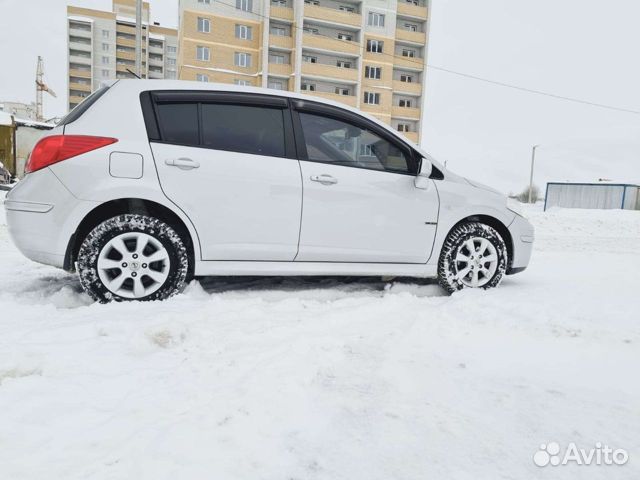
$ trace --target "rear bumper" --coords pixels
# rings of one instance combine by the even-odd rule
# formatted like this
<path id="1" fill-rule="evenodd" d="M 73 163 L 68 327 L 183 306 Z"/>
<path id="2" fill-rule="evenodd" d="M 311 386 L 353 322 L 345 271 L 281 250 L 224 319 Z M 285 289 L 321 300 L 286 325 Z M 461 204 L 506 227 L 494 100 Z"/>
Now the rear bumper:
<path id="1" fill-rule="evenodd" d="M 509 227 L 513 243 L 513 257 L 507 272 L 508 275 L 519 273 L 525 270 L 530 261 L 533 248 L 534 236 L 534 228 L 528 220 L 523 217 L 517 215 Z"/>
<path id="2" fill-rule="evenodd" d="M 71 194 L 48 168 L 28 175 L 11 190 L 5 200 L 5 207 L 9 234 L 20 252 L 31 260 L 63 269 L 65 255 L 69 240 L 75 231 L 78 216 L 82 216 L 94 207 L 94 203 L 79 200 Z"/>

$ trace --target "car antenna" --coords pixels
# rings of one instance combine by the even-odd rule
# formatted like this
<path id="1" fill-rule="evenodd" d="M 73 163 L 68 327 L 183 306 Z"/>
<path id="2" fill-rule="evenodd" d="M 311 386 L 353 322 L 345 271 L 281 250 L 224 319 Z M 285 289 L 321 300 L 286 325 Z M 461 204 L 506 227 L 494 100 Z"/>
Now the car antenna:
<path id="1" fill-rule="evenodd" d="M 138 79 L 140 79 L 142 78 L 131 70 L 132 69 L 126 68 L 126 71 L 133 75 Z"/>

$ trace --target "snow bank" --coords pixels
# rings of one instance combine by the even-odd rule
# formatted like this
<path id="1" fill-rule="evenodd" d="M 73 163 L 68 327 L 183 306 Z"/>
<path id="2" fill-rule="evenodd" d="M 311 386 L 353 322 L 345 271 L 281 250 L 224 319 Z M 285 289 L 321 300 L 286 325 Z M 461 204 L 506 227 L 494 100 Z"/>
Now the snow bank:
<path id="1" fill-rule="evenodd" d="M 430 282 L 412 280 L 259 278 L 207 279 L 167 302 L 99 305 L 90 303 L 74 276 L 24 260 L 9 241 L 2 217 L 0 227 L 0 478 L 21 479 L 61 478 L 224 479 L 268 478 L 361 479 L 632 478 L 639 476 L 640 388 L 632 368 L 640 363 L 637 280 L 640 263 L 640 215 L 636 212 L 528 211 L 538 230 L 532 267 L 523 274 L 506 278 L 499 290 L 461 292 L 448 297 Z M 631 460 L 624 467 L 536 467 L 531 460 L 540 444 L 552 441 L 591 448 L 597 441 L 628 450 Z"/>

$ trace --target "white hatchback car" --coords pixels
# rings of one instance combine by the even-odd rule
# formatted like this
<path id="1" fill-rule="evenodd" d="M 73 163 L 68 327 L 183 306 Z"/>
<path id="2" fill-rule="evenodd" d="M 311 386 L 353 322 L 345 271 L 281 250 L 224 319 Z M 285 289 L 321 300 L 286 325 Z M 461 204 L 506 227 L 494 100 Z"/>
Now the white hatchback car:
<path id="1" fill-rule="evenodd" d="M 180 291 L 191 277 L 214 275 L 337 275 L 437 277 L 444 288 L 451 292 L 467 287 L 493 288 L 505 275 L 525 270 L 532 250 L 533 228 L 527 220 L 509 208 L 505 196 L 451 173 L 389 127 L 357 110 L 315 97 L 264 89 L 178 81 L 121 80 L 97 90 L 36 144 L 28 160 L 26 177 L 8 194 L 5 203 L 10 234 L 20 250 L 31 260 L 78 272 L 82 286 L 96 301 L 164 299 Z"/>

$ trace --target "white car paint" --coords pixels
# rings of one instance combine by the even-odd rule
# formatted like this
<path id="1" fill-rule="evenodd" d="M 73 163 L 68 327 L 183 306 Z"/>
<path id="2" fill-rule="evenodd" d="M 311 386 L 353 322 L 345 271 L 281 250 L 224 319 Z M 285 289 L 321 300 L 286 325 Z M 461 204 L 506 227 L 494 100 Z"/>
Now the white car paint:
<path id="1" fill-rule="evenodd" d="M 96 207 L 113 200 L 128 198 L 152 201 L 172 211 L 184 223 L 194 247 L 195 275 L 388 275 L 435 276 L 440 250 L 448 232 L 456 223 L 470 216 L 488 216 L 507 226 L 513 241 L 512 269 L 521 270 L 529 264 L 534 231 L 529 222 L 506 208 L 506 197 L 476 186 L 447 170 L 418 146 L 410 145 L 444 175 L 443 180 L 429 180 L 426 188 L 416 188 L 412 176 L 287 159 L 250 158 L 255 156 L 195 148 L 154 144 L 150 145 L 139 101 L 140 93 L 149 90 L 203 90 L 269 94 L 332 105 L 365 117 L 408 146 L 406 139 L 375 118 L 339 103 L 294 93 L 200 82 L 129 80 L 115 82 L 102 98 L 73 123 L 52 130 L 46 135 L 65 134 L 94 135 L 118 138 L 118 142 L 27 175 L 8 195 L 5 203 L 9 228 L 15 243 L 29 259 L 63 268 L 68 246 L 82 220 Z M 138 155 L 141 165 L 128 174 L 114 176 L 111 161 L 113 153 Z M 196 172 L 167 165 L 164 161 L 184 157 L 201 162 Z M 338 183 L 327 185 L 309 180 L 316 175 L 331 175 Z M 216 166 L 204 167 L 206 158 L 217 158 Z"/>

